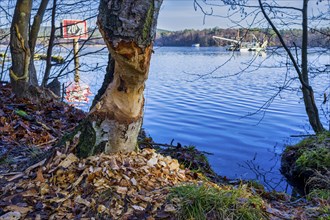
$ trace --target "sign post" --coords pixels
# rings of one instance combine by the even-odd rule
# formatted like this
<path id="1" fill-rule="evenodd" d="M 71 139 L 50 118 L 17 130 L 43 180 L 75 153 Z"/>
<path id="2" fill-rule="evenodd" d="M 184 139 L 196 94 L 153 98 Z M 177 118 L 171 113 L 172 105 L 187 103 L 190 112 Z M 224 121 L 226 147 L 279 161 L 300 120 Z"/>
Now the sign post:
<path id="1" fill-rule="evenodd" d="M 79 58 L 78 54 L 79 48 L 79 44 L 78 39 L 88 39 L 87 30 L 87 22 L 83 20 L 73 20 L 65 19 L 62 23 L 62 30 L 64 39 L 72 39 L 73 41 L 74 66 L 75 70 L 74 78 L 74 82 L 69 84 L 69 85 L 66 89 L 66 95 L 65 97 L 67 101 L 72 103 L 79 102 L 88 102 L 88 96 L 91 95 L 90 89 L 88 85 L 80 85 L 79 66 Z"/>
<path id="2" fill-rule="evenodd" d="M 74 38 L 73 40 L 73 44 L 74 58 L 75 73 L 74 78 L 75 83 L 79 83 L 80 76 L 79 75 L 79 56 L 78 58 L 79 44 L 78 39 Z"/>

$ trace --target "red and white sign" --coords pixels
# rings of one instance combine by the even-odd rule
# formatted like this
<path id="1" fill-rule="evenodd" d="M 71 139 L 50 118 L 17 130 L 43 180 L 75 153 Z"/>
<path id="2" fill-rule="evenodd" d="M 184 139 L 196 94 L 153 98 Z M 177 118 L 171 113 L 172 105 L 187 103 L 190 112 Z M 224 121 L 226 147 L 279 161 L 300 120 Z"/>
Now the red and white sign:
<path id="1" fill-rule="evenodd" d="M 87 22 L 83 20 L 76 20 L 64 19 L 62 22 L 62 24 L 63 38 L 68 39 L 87 39 L 88 37 Z"/>
<path id="2" fill-rule="evenodd" d="M 68 102 L 75 103 L 79 103 L 84 102 L 82 103 L 87 103 L 89 100 L 88 96 L 89 96 L 92 94 L 88 85 L 81 84 L 77 83 L 74 82 L 66 88 L 66 94 L 65 98 Z"/>

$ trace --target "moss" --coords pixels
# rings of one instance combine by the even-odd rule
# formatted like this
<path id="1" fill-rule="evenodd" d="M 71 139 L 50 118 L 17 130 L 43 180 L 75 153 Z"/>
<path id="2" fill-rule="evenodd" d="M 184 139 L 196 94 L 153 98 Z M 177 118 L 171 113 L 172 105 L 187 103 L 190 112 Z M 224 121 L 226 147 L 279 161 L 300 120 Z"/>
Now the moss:
<path id="1" fill-rule="evenodd" d="M 297 144 L 294 146 L 299 147 L 306 147 L 310 146 L 314 144 L 319 144 L 329 140 L 330 138 L 330 133 L 329 131 L 325 131 L 321 133 L 316 135 L 316 136 L 309 137 L 302 140 Z"/>
<path id="2" fill-rule="evenodd" d="M 300 155 L 296 161 L 296 164 L 299 169 L 304 170 L 311 169 L 330 168 L 330 148 L 323 148 L 319 147 L 314 149 L 305 151 Z"/>
<path id="3" fill-rule="evenodd" d="M 51 61 L 56 62 L 58 64 L 63 64 L 64 62 L 64 58 L 61 56 L 51 56 Z M 47 55 L 43 54 L 34 54 L 34 60 L 47 60 Z"/>
<path id="4" fill-rule="evenodd" d="M 249 180 L 247 183 L 249 187 L 253 187 L 253 188 L 261 191 L 265 191 L 265 189 L 264 185 L 262 185 L 259 181 L 255 180 Z"/>
<path id="5" fill-rule="evenodd" d="M 307 196 L 307 199 L 310 200 L 317 198 L 318 199 L 325 200 L 329 200 L 330 202 L 330 190 L 328 189 L 316 189 L 312 190 Z"/>
<path id="6" fill-rule="evenodd" d="M 307 137 L 309 138 L 305 138 L 295 145 L 297 147 L 304 147 L 312 145 L 315 141 L 316 139 L 316 137 Z"/>
<path id="7" fill-rule="evenodd" d="M 330 139 L 330 133 L 327 131 L 317 135 L 313 137 L 306 138 L 295 145 L 287 147 L 285 151 L 283 152 L 281 162 L 281 170 L 282 174 L 286 177 L 291 184 L 295 186 L 299 193 L 304 194 L 309 192 L 314 189 L 326 189 L 329 185 L 329 172 L 326 171 L 330 169 L 330 149 L 329 145 Z"/>
<path id="8" fill-rule="evenodd" d="M 318 210 L 320 214 L 320 216 L 316 219 L 319 220 L 329 220 L 330 218 L 330 205 L 325 205 L 327 206 L 321 206 Z"/>
<path id="9" fill-rule="evenodd" d="M 80 124 L 77 132 L 81 132 L 80 139 L 79 137 L 79 142 L 77 146 L 77 156 L 81 158 L 84 158 L 95 154 L 97 150 L 96 148 L 95 150 L 96 136 L 94 129 L 92 125 L 89 121 L 86 120 Z"/>
<path id="10" fill-rule="evenodd" d="M 151 29 L 150 31 L 153 22 L 154 8 L 154 3 L 153 0 L 148 10 L 146 18 L 143 29 L 142 38 L 143 36 L 142 40 L 144 41 L 148 39 L 148 34 L 149 36 Z"/>
<path id="11" fill-rule="evenodd" d="M 263 209 L 264 207 L 264 202 L 260 197 L 251 193 L 246 187 L 246 185 L 242 185 L 236 188 L 231 188 L 227 187 L 224 189 L 217 187 L 206 185 L 187 185 L 176 187 L 172 189 L 169 197 L 171 201 L 177 201 L 179 205 L 179 210 L 176 217 L 179 219 L 252 219 L 264 219 L 267 217 Z"/>

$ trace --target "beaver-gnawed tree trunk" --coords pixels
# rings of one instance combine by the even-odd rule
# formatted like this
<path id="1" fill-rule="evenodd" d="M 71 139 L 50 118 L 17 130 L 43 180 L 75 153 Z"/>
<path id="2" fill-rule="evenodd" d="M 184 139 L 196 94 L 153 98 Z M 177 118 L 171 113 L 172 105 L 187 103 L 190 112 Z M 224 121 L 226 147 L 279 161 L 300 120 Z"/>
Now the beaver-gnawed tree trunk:
<path id="1" fill-rule="evenodd" d="M 144 100 L 143 94 L 145 86 L 145 82 L 148 76 L 153 43 L 156 31 L 156 24 L 158 15 L 162 0 L 101 0 L 99 8 L 98 23 L 99 28 L 110 52 L 107 77 L 87 118 L 80 126 L 80 139 L 77 149 L 77 154 L 82 157 L 88 156 L 102 151 L 106 153 L 117 152 L 126 152 L 133 151 L 137 145 L 137 137 L 142 124 Z"/>

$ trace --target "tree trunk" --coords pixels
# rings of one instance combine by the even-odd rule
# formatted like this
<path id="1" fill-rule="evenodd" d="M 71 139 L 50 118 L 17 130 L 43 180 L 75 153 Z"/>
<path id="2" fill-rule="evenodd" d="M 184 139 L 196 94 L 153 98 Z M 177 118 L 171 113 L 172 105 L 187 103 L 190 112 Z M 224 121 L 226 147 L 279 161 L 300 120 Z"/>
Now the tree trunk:
<path id="1" fill-rule="evenodd" d="M 154 37 L 156 32 L 156 24 L 158 15 L 162 0 L 101 0 L 99 8 L 98 25 L 113 60 L 110 62 L 107 70 L 114 74 L 108 73 L 109 79 L 106 88 L 94 104 L 86 120 L 81 126 L 80 144 L 77 147 L 79 156 L 84 157 L 103 151 L 106 153 L 117 152 L 126 152 L 133 151 L 137 145 L 137 137 L 142 124 L 144 100 L 143 93 L 149 69 Z"/>
<path id="2" fill-rule="evenodd" d="M 310 124 L 313 129 L 315 133 L 320 133 L 324 131 L 325 130 L 323 127 L 319 117 L 318 109 L 315 102 L 314 93 L 312 88 L 309 84 L 308 63 L 308 13 L 308 0 L 304 0 L 303 4 L 302 15 L 303 13 L 302 30 L 302 47 L 301 58 L 302 66 L 301 73 L 304 84 L 302 85 L 302 89 L 305 107 L 306 108 L 306 112 L 308 116 Z"/>
<path id="3" fill-rule="evenodd" d="M 49 38 L 47 53 L 46 66 L 43 79 L 42 80 L 42 87 L 46 87 L 47 83 L 49 79 L 51 69 L 52 65 L 51 61 L 53 50 L 54 43 L 55 39 L 55 24 L 56 14 L 57 0 L 53 0 L 52 14 L 51 21 L 51 27 L 50 40 Z"/>
<path id="4" fill-rule="evenodd" d="M 37 75 L 34 63 L 34 57 L 36 44 L 40 28 L 43 18 L 45 12 L 48 4 L 49 0 L 42 0 L 40 4 L 37 12 L 35 16 L 34 17 L 33 23 L 30 31 L 29 40 L 29 45 L 31 53 L 30 65 L 29 70 L 30 79 L 30 83 L 35 86 L 38 86 L 38 82 Z"/>
<path id="5" fill-rule="evenodd" d="M 17 0 L 12 22 L 11 28 L 10 41 L 10 46 L 12 61 L 12 66 L 10 70 L 10 75 L 11 83 L 14 93 L 19 97 L 24 97 L 29 86 L 29 66 L 31 58 L 31 54 L 28 42 L 29 24 L 31 13 L 32 4 L 32 0 Z"/>
<path id="6" fill-rule="evenodd" d="M 30 29 L 30 20 L 33 0 L 17 0 L 11 26 L 10 37 L 10 45 L 12 60 L 12 66 L 10 70 L 10 78 L 13 91 L 17 97 L 24 97 L 29 98 L 36 103 L 40 102 L 43 99 L 52 99 L 57 98 L 52 92 L 46 89 L 42 90 L 38 87 L 36 72 L 33 61 L 34 59 L 34 52 L 38 34 L 44 13 L 49 0 L 42 0 L 39 8 L 34 20 L 31 30 Z"/>
<path id="7" fill-rule="evenodd" d="M 262 13 L 278 37 L 281 43 L 288 55 L 298 75 L 299 80 L 301 84 L 302 88 L 304 103 L 307 115 L 309 119 L 310 124 L 315 133 L 320 133 L 325 130 L 323 127 L 319 117 L 318 109 L 315 102 L 313 90 L 309 83 L 308 62 L 308 13 L 308 0 L 303 0 L 303 9 L 301 10 L 303 19 L 302 24 L 303 34 L 302 32 L 301 66 L 301 70 L 297 61 L 294 57 L 289 48 L 286 44 L 281 34 L 272 21 L 266 13 L 263 4 L 261 0 L 257 0 L 261 9 Z"/>

